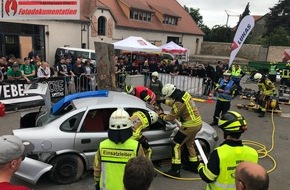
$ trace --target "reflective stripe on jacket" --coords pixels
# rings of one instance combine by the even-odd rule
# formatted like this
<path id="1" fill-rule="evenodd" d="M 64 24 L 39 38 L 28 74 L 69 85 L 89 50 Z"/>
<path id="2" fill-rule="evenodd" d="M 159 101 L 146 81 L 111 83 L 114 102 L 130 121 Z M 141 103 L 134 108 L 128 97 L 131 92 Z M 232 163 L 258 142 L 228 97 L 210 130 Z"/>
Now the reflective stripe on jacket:
<path id="1" fill-rule="evenodd" d="M 239 70 L 238 68 L 237 71 L 235 67 L 232 67 L 232 72 L 231 72 L 233 77 L 240 77 L 242 70 L 239 66 Z"/>
<path id="2" fill-rule="evenodd" d="M 202 123 L 202 119 L 200 114 L 191 96 L 188 92 L 184 92 L 183 97 L 182 95 L 181 100 L 175 100 L 173 103 L 169 101 L 165 101 L 166 105 L 172 106 L 172 109 L 170 113 L 166 115 L 161 119 L 164 119 L 166 121 L 172 121 L 179 118 L 181 123 L 183 127 L 191 127 L 200 126 Z"/>
<path id="3" fill-rule="evenodd" d="M 264 95 L 270 96 L 274 93 L 275 89 L 276 91 L 274 83 L 269 79 L 267 79 L 263 82 L 261 82 L 257 83 L 259 90 L 263 96 Z"/>
<path id="4" fill-rule="evenodd" d="M 137 97 L 147 102 L 148 102 L 149 99 L 151 99 L 149 103 L 150 103 L 150 104 L 155 102 L 156 101 L 156 97 L 155 93 L 146 87 L 142 86 L 136 86 L 135 89 L 135 93 L 136 97 Z M 143 97 L 141 97 L 141 93 L 143 92 L 146 92 L 147 96 Z"/>
<path id="5" fill-rule="evenodd" d="M 281 78 L 290 78 L 290 70 L 288 69 L 283 69 L 281 73 Z"/>
<path id="6" fill-rule="evenodd" d="M 230 146 L 226 144 L 216 148 L 219 158 L 220 162 L 219 169 L 220 167 L 220 172 L 215 181 L 211 183 L 207 184 L 206 190 L 235 190 L 235 180 L 231 176 L 232 173 L 234 173 L 236 168 L 239 163 L 244 161 L 248 161 L 256 163 L 258 162 L 258 154 L 256 150 L 248 146 L 242 145 L 244 146 Z M 205 175 L 207 174 L 206 172 Z"/>
<path id="7" fill-rule="evenodd" d="M 123 190 L 124 188 L 123 182 L 123 178 L 125 166 L 129 159 L 133 157 L 136 157 L 138 152 L 139 147 L 139 143 L 135 140 L 130 138 L 127 140 L 122 144 L 116 144 L 112 141 L 108 139 L 101 142 L 100 145 L 99 152 L 100 150 L 101 164 L 101 172 L 100 185 L 101 189 L 106 190 Z"/>

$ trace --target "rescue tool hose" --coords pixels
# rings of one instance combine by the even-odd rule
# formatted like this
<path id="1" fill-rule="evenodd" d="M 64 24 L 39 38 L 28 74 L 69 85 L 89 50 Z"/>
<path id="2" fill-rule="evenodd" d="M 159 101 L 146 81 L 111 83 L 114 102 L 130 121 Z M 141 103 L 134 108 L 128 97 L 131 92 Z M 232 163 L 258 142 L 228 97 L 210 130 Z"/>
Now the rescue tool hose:
<path id="1" fill-rule="evenodd" d="M 243 143 L 248 145 L 260 148 L 260 149 L 256 149 L 258 153 L 260 159 L 263 158 L 268 157 L 272 160 L 273 164 L 273 167 L 269 170 L 266 172 L 269 173 L 273 171 L 274 171 L 277 165 L 276 161 L 269 153 L 273 150 L 275 145 L 275 141 L 274 140 L 276 127 L 274 121 L 274 108 L 272 108 L 271 117 L 272 128 L 271 141 L 271 147 L 268 151 L 264 144 L 255 141 L 247 140 L 243 140 Z M 178 180 L 191 181 L 195 181 L 200 180 L 202 179 L 197 177 L 195 178 L 185 178 L 175 177 L 167 174 L 163 172 L 156 168 L 155 169 L 156 171 L 162 175 L 163 175 L 170 178 Z"/>
<path id="2" fill-rule="evenodd" d="M 275 145 L 275 141 L 274 140 L 276 127 L 274 121 L 274 108 L 272 108 L 271 117 L 272 128 L 271 141 L 271 147 L 268 151 L 266 148 L 266 146 L 258 142 L 249 140 L 243 140 L 244 144 L 246 144 L 254 146 L 261 148 L 257 150 L 258 154 L 259 154 L 259 158 L 265 158 L 267 156 L 271 159 L 273 163 L 273 167 L 269 170 L 266 172 L 269 173 L 273 171 L 274 171 L 277 165 L 276 161 L 269 153 L 273 150 Z"/>

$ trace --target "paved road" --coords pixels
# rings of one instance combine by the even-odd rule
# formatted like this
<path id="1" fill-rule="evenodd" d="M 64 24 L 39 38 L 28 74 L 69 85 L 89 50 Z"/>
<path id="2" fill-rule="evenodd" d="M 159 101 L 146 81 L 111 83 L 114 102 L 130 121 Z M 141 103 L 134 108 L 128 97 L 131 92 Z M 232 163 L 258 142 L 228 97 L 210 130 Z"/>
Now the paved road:
<path id="1" fill-rule="evenodd" d="M 274 117 L 275 131 L 274 140 L 275 144 L 274 148 L 270 153 L 277 162 L 277 166 L 275 170 L 270 173 L 270 189 L 282 189 L 280 190 L 288 189 L 290 185 L 290 179 L 289 181 L 290 171 L 289 167 L 290 159 L 289 154 L 290 140 L 289 142 L 290 132 L 289 118 L 282 118 L 275 114 Z M 271 149 L 272 143 L 271 141 L 272 129 L 271 113 L 267 113 L 265 118 L 259 118 L 256 113 L 249 111 L 237 109 L 236 104 L 239 103 L 244 103 L 249 102 L 246 100 L 235 99 L 232 103 L 232 109 L 238 111 L 246 118 L 248 125 L 248 129 L 241 138 L 256 141 L 265 145 L 267 150 Z M 35 186 L 28 184 L 14 177 L 13 182 L 29 186 L 36 190 L 46 189 L 47 190 L 56 190 L 60 189 L 64 190 L 87 189 L 94 189 L 92 174 L 92 172 L 87 172 L 83 179 L 74 184 L 66 185 L 60 185 L 52 184 L 47 178 L 47 176 L 43 176 Z M 150 190 L 180 189 L 181 190 L 193 190 L 204 189 L 205 183 L 199 180 L 194 181 L 190 181 L 167 179 L 160 175 L 158 175 L 154 180 Z M 0 118 L 0 135 L 7 134 L 11 134 L 11 130 L 19 127 L 19 122 L 20 112 L 16 112 L 14 113 L 9 113 L 4 117 Z M 201 103 L 197 103 L 197 104 L 205 122 L 211 122 L 215 104 Z M 271 170 L 273 166 L 273 162 L 268 157 L 259 159 L 259 163 L 264 166 L 267 170 Z M 196 178 L 199 176 L 182 170 L 182 177 Z M 290 106 L 282 105 L 281 107 L 283 112 L 290 113 Z M 221 141 L 223 137 L 221 131 L 217 129 Z M 162 171 L 169 169 L 166 165 L 158 169 L 164 170 Z M 248 85 L 246 87 L 252 87 L 254 86 Z"/>

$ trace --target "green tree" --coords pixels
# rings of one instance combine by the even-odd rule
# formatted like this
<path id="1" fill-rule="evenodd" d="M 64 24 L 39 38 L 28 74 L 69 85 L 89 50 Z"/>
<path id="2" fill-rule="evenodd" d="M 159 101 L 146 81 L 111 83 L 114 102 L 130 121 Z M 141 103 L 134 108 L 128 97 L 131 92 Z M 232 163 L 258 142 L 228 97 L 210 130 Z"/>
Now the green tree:
<path id="1" fill-rule="evenodd" d="M 275 29 L 274 30 L 274 31 L 269 34 L 269 35 L 265 37 L 265 41 L 264 43 L 268 44 L 266 45 L 275 46 L 289 46 L 290 44 L 290 40 L 289 31 L 284 27 L 279 27 Z"/>
<path id="2" fill-rule="evenodd" d="M 211 30 L 211 32 L 204 38 L 206 39 L 205 41 L 223 42 L 229 42 L 231 43 L 233 39 L 234 33 L 234 32 L 230 27 L 223 25 L 215 25 Z"/>
<path id="3" fill-rule="evenodd" d="M 270 12 L 271 11 L 268 17 L 267 16 L 266 25 L 267 31 L 265 35 L 269 35 L 270 34 L 276 29 L 279 27 L 284 27 L 288 32 L 289 35 L 290 27 L 290 0 L 279 0 L 279 1 L 274 7 L 270 8 Z"/>
<path id="4" fill-rule="evenodd" d="M 244 17 L 250 14 L 249 6 L 249 2 L 246 6 L 246 7 L 243 13 L 241 14 L 243 15 L 240 15 L 239 21 L 236 27 L 236 30 L 238 28 L 241 21 Z"/>
<path id="5" fill-rule="evenodd" d="M 200 28 L 201 27 L 204 26 L 203 22 L 203 18 L 199 11 L 201 10 L 199 8 L 195 9 L 191 7 L 189 8 L 185 5 L 184 4 L 184 9 L 190 14 L 193 19 L 197 24 Z"/>

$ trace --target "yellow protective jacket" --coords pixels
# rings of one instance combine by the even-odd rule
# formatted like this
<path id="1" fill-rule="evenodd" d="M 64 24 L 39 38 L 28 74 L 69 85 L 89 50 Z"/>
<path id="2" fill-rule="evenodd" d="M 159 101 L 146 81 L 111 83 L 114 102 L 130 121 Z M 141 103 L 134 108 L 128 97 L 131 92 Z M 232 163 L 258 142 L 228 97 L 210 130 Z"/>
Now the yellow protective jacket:
<path id="1" fill-rule="evenodd" d="M 117 144 L 112 141 L 108 139 L 101 142 L 98 150 L 95 156 L 94 163 L 94 177 L 95 181 L 100 183 L 100 189 L 107 190 L 123 190 L 124 188 L 123 182 L 123 178 L 125 166 L 129 159 L 138 155 L 145 156 L 142 148 L 139 143 L 135 139 L 130 138 L 123 143 L 119 143 Z"/>
<path id="2" fill-rule="evenodd" d="M 235 180 L 231 176 L 232 173 L 234 173 L 236 168 L 239 163 L 244 161 L 248 161 L 256 163 L 258 162 L 258 154 L 256 150 L 248 146 L 243 145 L 241 141 L 234 142 L 230 140 L 226 140 L 223 144 L 215 149 L 210 157 L 209 161 L 207 165 L 201 164 L 199 165 L 198 170 L 201 177 L 204 180 L 208 183 L 206 189 L 207 190 L 235 190 Z"/>
<path id="3" fill-rule="evenodd" d="M 274 94 L 272 93 L 274 93 L 276 89 L 274 83 L 269 79 L 265 79 L 264 83 L 263 81 L 257 83 L 260 93 L 263 96 L 270 96 Z"/>
<path id="4" fill-rule="evenodd" d="M 182 96 L 181 96 L 175 100 L 169 101 L 171 100 L 166 100 L 165 104 L 172 107 L 172 109 L 170 113 L 166 115 L 161 115 L 160 117 L 165 121 L 172 121 L 178 118 L 180 122 L 181 122 L 183 127 L 193 127 L 202 125 L 202 119 L 200 114 L 191 96 L 188 92 L 184 92 Z"/>

